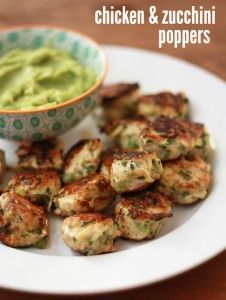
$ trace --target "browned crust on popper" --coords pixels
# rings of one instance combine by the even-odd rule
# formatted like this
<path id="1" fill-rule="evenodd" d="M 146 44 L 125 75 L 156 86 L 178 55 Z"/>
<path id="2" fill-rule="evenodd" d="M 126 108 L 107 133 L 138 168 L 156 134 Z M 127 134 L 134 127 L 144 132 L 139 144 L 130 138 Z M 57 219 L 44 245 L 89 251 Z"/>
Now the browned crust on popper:
<path id="1" fill-rule="evenodd" d="M 129 212 L 132 218 L 140 220 L 145 219 L 159 220 L 163 218 L 172 216 L 171 207 L 171 202 L 170 202 L 168 197 L 160 193 L 148 191 L 144 192 L 139 192 L 135 194 L 125 195 L 122 196 L 121 200 L 121 204 L 128 209 Z"/>
<path id="2" fill-rule="evenodd" d="M 139 89 L 139 84 L 137 83 L 118 83 L 116 84 L 106 85 L 101 88 L 100 92 L 101 100 L 102 98 L 102 103 L 103 105 L 108 104 L 118 97 L 124 96 L 134 92 L 135 91 Z"/>

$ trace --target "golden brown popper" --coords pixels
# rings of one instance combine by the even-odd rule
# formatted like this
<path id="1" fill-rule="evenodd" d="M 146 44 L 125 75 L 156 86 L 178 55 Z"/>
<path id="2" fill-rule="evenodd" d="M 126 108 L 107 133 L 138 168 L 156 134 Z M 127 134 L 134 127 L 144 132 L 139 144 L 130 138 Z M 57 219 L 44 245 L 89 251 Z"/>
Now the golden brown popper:
<path id="1" fill-rule="evenodd" d="M 112 218 L 99 213 L 84 213 L 72 216 L 66 218 L 63 222 L 61 229 L 62 238 L 67 245 L 74 250 L 86 255 L 94 255 L 104 253 L 112 252 L 116 251 L 116 247 L 114 242 L 116 238 L 120 236 L 120 233 Z"/>
<path id="2" fill-rule="evenodd" d="M 16 193 L 29 199 L 33 203 L 41 205 L 50 210 L 52 203 L 52 198 L 57 194 L 61 187 L 61 177 L 58 171 L 51 169 L 42 169 L 38 170 L 26 170 L 16 174 L 10 179 L 7 185 L 3 191 L 12 191 Z"/>
<path id="3" fill-rule="evenodd" d="M 211 166 L 200 157 L 185 158 L 183 156 L 175 160 L 166 162 L 163 165 L 163 173 L 161 177 L 156 185 L 156 190 L 165 194 L 171 197 L 174 203 L 185 204 L 190 204 L 206 198 L 211 183 L 212 177 Z"/>
<path id="4" fill-rule="evenodd" d="M 103 144 L 99 138 L 92 139 L 85 139 L 81 140 L 72 147 L 65 156 L 63 168 L 63 179 L 64 183 L 69 183 L 91 174 L 94 174 L 97 170 L 99 166 L 103 149 Z"/>
<path id="5" fill-rule="evenodd" d="M 20 146 L 16 152 L 18 159 L 18 167 L 21 169 L 54 169 L 61 170 L 63 163 L 63 157 L 64 145 L 60 139 L 48 139 L 50 140 L 45 140 L 37 142 L 31 143 L 24 143 Z"/>
<path id="6" fill-rule="evenodd" d="M 189 102 L 187 97 L 184 93 L 180 93 L 174 94 L 170 92 L 166 91 L 167 92 L 162 92 L 155 94 L 143 95 L 139 98 L 137 102 L 136 109 L 138 115 L 152 121 L 154 119 L 158 116 L 162 115 L 171 118 L 188 119 L 189 115 Z"/>
<path id="7" fill-rule="evenodd" d="M 139 84 L 137 83 L 117 83 L 103 86 L 100 92 L 101 98 L 101 102 L 106 120 L 111 121 L 111 120 L 134 116 L 134 111 L 137 100 L 140 95 Z"/>
<path id="8" fill-rule="evenodd" d="M 185 155 L 189 153 L 193 149 L 195 145 L 195 140 L 193 135 L 190 130 L 191 123 L 187 121 L 182 121 L 182 120 L 167 118 L 169 117 L 160 116 L 153 121 L 148 123 L 148 124 L 141 132 L 138 136 L 138 140 L 140 147 L 144 151 L 150 151 L 155 153 L 162 161 L 176 159 L 181 155 Z"/>
<path id="9" fill-rule="evenodd" d="M 72 215 L 76 213 L 87 212 L 97 212 L 102 210 L 108 206 L 111 202 L 113 198 L 113 192 L 109 182 L 103 175 L 99 174 L 90 174 L 90 175 L 68 184 L 62 188 L 54 198 L 53 200 L 54 206 L 54 210 L 55 214 L 64 216 L 68 216 Z"/>
<path id="10" fill-rule="evenodd" d="M 110 173 L 110 182 L 112 187 L 116 192 L 121 193 L 130 192 L 144 189 L 151 184 L 160 177 L 163 171 L 161 162 L 159 158 L 154 153 L 142 152 L 130 152 L 126 153 L 114 154 L 114 159 L 111 166 Z"/>
<path id="11" fill-rule="evenodd" d="M 14 192 L 4 192 L 0 197 L 0 240 L 5 244 L 11 247 L 27 247 L 32 246 L 40 248 L 45 248 L 49 232 L 49 224 L 47 215 L 43 208 L 32 203 L 24 197 L 19 195 Z"/>
<path id="12" fill-rule="evenodd" d="M 136 240 L 151 239 L 157 236 L 162 228 L 164 224 L 165 219 L 172 216 L 171 204 L 168 198 L 162 194 L 154 192 L 147 191 L 145 192 L 138 193 L 131 195 L 125 195 L 120 197 L 120 199 L 115 208 L 115 219 L 119 229 L 123 237 L 129 239 Z"/>

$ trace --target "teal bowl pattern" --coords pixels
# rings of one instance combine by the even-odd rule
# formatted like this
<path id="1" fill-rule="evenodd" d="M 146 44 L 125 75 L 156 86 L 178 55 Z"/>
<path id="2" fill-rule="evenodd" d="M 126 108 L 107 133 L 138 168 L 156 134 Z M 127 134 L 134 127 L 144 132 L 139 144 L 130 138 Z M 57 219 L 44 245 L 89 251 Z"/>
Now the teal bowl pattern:
<path id="1" fill-rule="evenodd" d="M 76 32 L 53 28 L 39 27 L 19 28 L 7 30 L 0 32 L 0 56 L 14 48 L 28 48 L 35 49 L 46 46 L 50 46 L 54 48 L 66 50 L 84 66 L 90 66 L 95 72 L 97 76 L 96 84 L 83 94 L 73 99 L 49 108 L 26 111 L 18 111 L 0 110 L 0 138 L 3 138 L 18 141 L 35 141 L 53 137 L 65 132 L 77 124 L 92 111 L 99 101 L 99 95 L 98 91 L 104 79 L 106 71 L 106 60 L 103 51 L 100 46 L 90 39 Z"/>

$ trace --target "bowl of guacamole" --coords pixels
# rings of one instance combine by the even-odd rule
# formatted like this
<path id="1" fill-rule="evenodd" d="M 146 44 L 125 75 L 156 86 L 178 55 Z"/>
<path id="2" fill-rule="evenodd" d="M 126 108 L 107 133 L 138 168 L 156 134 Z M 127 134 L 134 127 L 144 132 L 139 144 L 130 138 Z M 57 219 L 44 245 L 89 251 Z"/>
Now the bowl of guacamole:
<path id="1" fill-rule="evenodd" d="M 59 135 L 68 130 L 77 124 L 94 109 L 99 102 L 99 89 L 104 79 L 106 72 L 106 61 L 104 53 L 100 46 L 88 37 L 76 32 L 64 30 L 58 28 L 36 27 L 22 27 L 0 31 L 0 137 L 17 141 L 34 141 L 41 140 Z"/>

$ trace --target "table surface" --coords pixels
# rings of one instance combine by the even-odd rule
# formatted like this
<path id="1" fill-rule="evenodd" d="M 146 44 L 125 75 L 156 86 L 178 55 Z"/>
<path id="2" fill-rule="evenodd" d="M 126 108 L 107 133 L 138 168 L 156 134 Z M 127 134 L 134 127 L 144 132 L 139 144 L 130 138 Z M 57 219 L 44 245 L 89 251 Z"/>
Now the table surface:
<path id="1" fill-rule="evenodd" d="M 0 28 L 11 26 L 27 24 L 47 24 L 64 27 L 77 30 L 89 35 L 101 43 L 131 46 L 143 48 L 169 54 L 183 59 L 198 65 L 226 80 L 226 37 L 225 33 L 226 25 L 226 1 L 222 0 L 206 0 L 199 3 L 210 9 L 212 4 L 216 6 L 216 25 L 195 26 L 194 29 L 209 29 L 211 32 L 211 43 L 208 45 L 191 45 L 184 49 L 180 48 L 176 49 L 169 45 L 159 50 L 157 41 L 159 25 L 151 25 L 147 22 L 143 25 L 96 25 L 94 22 L 94 11 L 104 5 L 108 6 L 113 5 L 118 9 L 124 4 L 130 9 L 143 9 L 148 12 L 148 5 L 156 5 L 158 10 L 165 9 L 187 9 L 196 4 L 197 6 L 197 1 L 193 0 L 184 1 L 178 0 L 154 0 L 150 1 L 138 0 L 107 0 L 103 1 L 99 0 L 25 0 L 21 1 L 15 0 L 0 0 Z M 107 296 L 108 300 L 119 298 L 124 300 L 129 299 L 163 299 L 167 296 L 170 299 L 180 299 L 184 297 L 187 299 L 226 299 L 226 251 L 205 264 L 191 271 L 169 280 L 155 285 L 134 290 Z M 0 290 L 0 299 L 8 300 L 17 299 L 40 299 L 41 296 L 18 293 L 5 290 Z M 105 299 L 106 296 L 92 297 L 98 299 Z M 41 299 L 50 299 L 50 297 L 42 296 Z M 187 26 L 186 29 L 191 29 L 191 26 Z"/>

